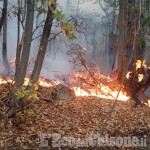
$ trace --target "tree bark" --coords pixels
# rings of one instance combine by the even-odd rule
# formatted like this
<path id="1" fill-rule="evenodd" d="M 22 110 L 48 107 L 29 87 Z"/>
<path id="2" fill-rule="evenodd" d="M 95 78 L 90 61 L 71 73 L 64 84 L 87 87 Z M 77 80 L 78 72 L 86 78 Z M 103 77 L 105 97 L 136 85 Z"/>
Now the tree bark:
<path id="1" fill-rule="evenodd" d="M 126 16 L 124 16 L 128 14 L 125 14 L 126 10 L 126 2 L 127 0 L 124 1 L 120 0 L 119 1 L 119 22 L 118 20 L 119 26 L 119 35 L 118 40 L 119 38 L 118 43 L 118 68 L 119 80 L 121 81 L 125 73 L 126 69 L 126 57 L 125 59 L 126 55 L 125 42 L 126 42 L 125 39 L 126 39 L 125 35 L 126 37 L 126 26 L 127 28 L 126 23 Z"/>
<path id="2" fill-rule="evenodd" d="M 15 64 L 16 62 L 16 67 L 15 78 L 18 73 L 19 69 L 20 58 L 22 46 L 22 43 L 20 43 L 20 29 L 21 15 L 20 17 L 21 13 L 21 7 L 20 0 L 18 0 L 18 14 L 17 15 L 18 19 L 17 22 L 18 20 L 17 24 L 18 22 L 17 31 L 18 29 L 17 34 L 17 44 L 16 55 L 16 59 Z"/>
<path id="3" fill-rule="evenodd" d="M 20 87 L 22 86 L 24 82 L 24 77 L 25 79 L 28 63 L 29 57 L 31 44 L 32 38 L 33 23 L 34 17 L 34 7 L 35 1 L 33 0 L 28 0 L 27 3 L 27 14 L 25 28 L 25 33 L 23 43 L 23 47 L 21 56 L 20 61 L 19 67 L 17 71 L 16 78 L 16 84 L 19 88 Z"/>
<path id="4" fill-rule="evenodd" d="M 3 5 L 2 14 L 0 20 L 0 33 L 2 28 L 2 27 L 5 20 L 5 16 L 7 15 L 7 5 L 8 1 L 6 0 L 4 0 Z"/>
<path id="5" fill-rule="evenodd" d="M 3 62 L 5 69 L 5 73 L 8 75 L 10 71 L 10 68 L 7 56 L 7 14 L 5 17 L 3 28 L 3 39 L 2 50 Z M 5 8 L 7 12 L 7 0 L 5 1 L 6 5 Z"/>
<path id="6" fill-rule="evenodd" d="M 50 35 L 52 24 L 54 18 L 53 17 L 54 15 L 51 9 L 55 10 L 56 8 L 56 0 L 55 1 L 55 5 L 51 6 L 51 8 L 48 8 L 48 10 L 46 20 L 44 27 L 41 41 L 39 49 L 35 63 L 33 71 L 32 70 L 31 80 L 35 83 L 37 82 L 40 74 L 43 63 L 43 62 L 45 55 L 47 47 L 48 41 Z"/>

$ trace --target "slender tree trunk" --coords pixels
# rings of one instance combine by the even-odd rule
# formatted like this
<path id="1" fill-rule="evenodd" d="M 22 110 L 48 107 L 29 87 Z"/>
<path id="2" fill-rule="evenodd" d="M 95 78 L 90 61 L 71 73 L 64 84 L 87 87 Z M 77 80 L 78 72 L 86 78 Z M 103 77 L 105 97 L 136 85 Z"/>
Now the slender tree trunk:
<path id="1" fill-rule="evenodd" d="M 28 0 L 27 3 L 27 14 L 25 28 L 25 33 L 23 43 L 22 55 L 21 55 L 19 67 L 17 71 L 16 78 L 16 84 L 19 88 L 20 87 L 23 85 L 26 74 L 28 63 L 30 51 L 31 44 L 32 38 L 33 23 L 34 17 L 34 8 L 35 0 Z"/>
<path id="2" fill-rule="evenodd" d="M 51 9 L 55 10 L 56 8 L 56 4 L 54 6 L 50 6 L 53 8 L 48 8 L 48 10 L 46 20 L 44 27 L 41 41 L 39 49 L 36 60 L 35 64 L 31 77 L 31 79 L 34 83 L 37 82 L 38 79 L 40 74 L 43 63 L 43 62 L 45 55 L 47 47 L 48 41 L 50 35 L 53 19 L 53 14 Z M 54 2 L 56 3 L 56 1 Z"/>
<path id="3" fill-rule="evenodd" d="M 7 56 L 7 16 L 6 14 L 3 26 L 3 41 L 2 48 L 3 62 L 5 69 L 5 73 L 8 75 L 10 71 L 10 68 Z M 7 0 L 5 2 L 6 5 L 5 8 L 7 12 Z"/>
<path id="4" fill-rule="evenodd" d="M 18 12 L 17 17 L 18 15 L 18 21 L 17 19 L 18 23 L 17 21 L 18 24 L 17 31 L 18 29 L 17 34 L 17 42 L 16 57 L 16 61 L 15 64 L 16 62 L 16 67 L 15 78 L 18 73 L 19 69 L 20 57 L 21 53 L 22 45 L 20 42 L 20 29 L 21 15 L 20 17 L 21 13 L 21 7 L 20 0 L 18 0 Z"/>
<path id="5" fill-rule="evenodd" d="M 119 20 L 118 22 L 119 26 L 119 30 L 118 45 L 118 69 L 119 79 L 120 81 L 122 77 L 124 64 L 123 63 L 125 45 L 124 47 L 124 40 L 125 42 L 124 37 L 124 31 L 125 33 L 124 28 L 125 23 L 124 18 L 125 20 L 124 15 L 125 15 L 124 12 L 124 6 L 125 8 L 124 3 L 124 1 L 120 0 L 119 0 Z"/>
<path id="6" fill-rule="evenodd" d="M 2 28 L 2 27 L 5 20 L 5 16 L 7 15 L 7 5 L 8 1 L 6 0 L 4 0 L 3 5 L 2 14 L 0 20 L 0 33 Z"/>
<path id="7" fill-rule="evenodd" d="M 78 0 L 77 4 L 76 13 L 76 17 L 78 15 L 79 11 L 80 0 Z"/>
<path id="8" fill-rule="evenodd" d="M 128 12 L 129 12 L 128 4 L 128 0 L 123 0 L 125 1 L 119 0 L 119 22 L 118 20 L 119 25 L 119 29 L 118 46 L 118 72 L 119 78 L 118 78 L 121 82 L 123 78 L 124 78 L 126 74 L 128 69 L 127 60 L 128 55 L 127 54 L 129 42 L 128 44 L 128 38 L 131 38 L 127 36 L 129 36 L 128 23 L 129 16 Z"/>
<path id="9" fill-rule="evenodd" d="M 142 59 L 140 60 L 144 59 L 144 55 L 146 48 L 146 44 L 145 33 L 146 35 L 145 29 L 145 25 L 143 25 L 143 23 L 145 20 L 145 18 L 141 16 L 143 15 L 141 14 L 145 14 L 146 16 L 146 12 L 143 6 L 144 6 L 144 2 L 141 0 L 140 0 L 137 2 L 137 6 L 139 10 L 139 13 L 137 15 L 138 20 L 137 31 L 139 28 L 137 39 L 137 43 L 136 47 L 137 51 L 137 59 Z M 143 43 L 144 41 L 142 42 L 141 43 L 141 39 L 145 40 L 145 44 Z M 142 43 L 144 44 L 141 44 Z"/>

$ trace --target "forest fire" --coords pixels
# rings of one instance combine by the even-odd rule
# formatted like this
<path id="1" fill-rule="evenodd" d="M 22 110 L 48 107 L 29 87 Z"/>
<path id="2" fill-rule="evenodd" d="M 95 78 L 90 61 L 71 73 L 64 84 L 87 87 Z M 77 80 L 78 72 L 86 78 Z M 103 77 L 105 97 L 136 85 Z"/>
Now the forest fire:
<path id="1" fill-rule="evenodd" d="M 101 89 L 102 91 L 106 93 L 106 95 L 102 94 L 98 91 L 94 90 L 90 90 L 90 93 L 89 93 L 85 91 L 79 87 L 75 87 L 73 88 L 75 92 L 76 96 L 94 96 L 102 98 L 113 99 L 115 99 L 117 97 L 118 91 L 113 91 L 107 87 L 105 86 L 104 85 Z M 127 97 L 126 94 L 121 91 L 119 94 L 118 98 L 116 99 L 120 100 L 125 101 L 129 99 L 128 95 Z"/>
<path id="2" fill-rule="evenodd" d="M 49 82 L 42 78 L 40 78 L 38 82 L 38 86 L 39 85 L 43 87 L 47 87 L 47 88 L 51 87 L 55 85 L 58 85 L 59 83 L 59 81 L 53 81 Z M 5 79 L 0 77 L 0 85 L 3 84 L 10 83 L 14 83 L 14 80 L 8 77 L 6 78 Z M 27 86 L 29 82 L 29 78 L 25 78 L 24 85 Z"/>
<path id="3" fill-rule="evenodd" d="M 112 91 L 108 86 L 104 85 L 95 84 L 95 85 L 90 83 L 93 82 L 91 78 L 88 79 L 89 83 L 81 83 L 81 78 L 76 77 L 79 76 L 79 72 L 77 76 L 77 73 L 75 78 L 74 76 L 72 81 L 72 79 L 70 80 L 71 84 L 70 90 L 71 88 L 74 92 L 76 96 L 91 96 L 98 97 L 102 98 L 115 99 L 118 93 L 118 91 Z M 43 87 L 49 88 L 59 84 L 61 83 L 58 80 L 54 81 L 47 81 L 46 79 L 40 78 L 38 82 L 38 86 L 39 85 Z M 14 82 L 12 78 L 6 77 L 8 78 L 0 78 L 0 85 L 2 84 L 11 83 L 13 84 Z M 127 97 L 125 92 L 124 94 L 121 90 L 120 93 L 118 97 L 118 100 L 122 100 L 125 101 L 129 99 L 128 95 Z M 29 82 L 29 78 L 25 78 L 24 85 L 27 86 Z M 108 80 L 110 80 L 109 78 L 108 76 Z M 82 85 L 82 86 L 79 85 L 83 84 Z M 75 82 L 76 80 L 76 84 Z"/>
<path id="4" fill-rule="evenodd" d="M 92 68 L 92 71 L 86 70 L 86 69 L 79 72 L 75 72 L 70 75 L 68 79 L 69 84 L 69 88 L 72 89 L 77 97 L 80 96 L 91 96 L 103 98 L 111 99 L 115 99 L 117 98 L 119 100 L 126 101 L 130 98 L 124 90 L 125 89 L 121 89 L 119 92 L 119 84 L 114 86 L 116 88 L 112 88 L 110 85 L 116 80 L 116 77 L 105 76 L 101 74 L 99 69 L 97 67 L 93 67 L 95 68 Z M 40 78 L 37 85 L 48 88 L 61 84 L 61 81 L 57 80 L 52 80 L 50 81 L 43 78 Z M 1 84 L 12 83 L 13 85 L 14 81 L 14 80 L 8 77 L 6 78 L 0 78 L 0 86 Z M 137 60 L 136 65 L 136 71 L 142 67 L 147 68 L 146 63 L 139 60 Z M 139 72 L 138 77 L 138 81 L 139 83 L 143 80 L 144 76 L 144 74 L 140 74 Z M 26 87 L 29 83 L 29 78 L 25 78 L 24 84 Z M 132 72 L 128 72 L 126 76 L 127 79 L 130 79 Z"/>
<path id="5" fill-rule="evenodd" d="M 146 63 L 145 65 L 145 61 L 137 60 L 136 63 L 136 67 L 135 65 L 136 69 L 136 73 L 138 70 L 138 69 L 143 68 L 141 67 L 146 68 L 147 68 Z M 140 73 L 138 73 L 138 82 L 141 82 L 144 77 L 144 75 Z M 131 76 L 129 75 L 133 73 L 129 71 L 126 76 L 126 78 L 129 78 Z"/>
<path id="6" fill-rule="evenodd" d="M 72 87 L 74 91 L 76 96 L 91 96 L 103 98 L 112 99 L 116 99 L 117 96 L 118 94 L 118 97 L 117 99 L 119 100 L 125 101 L 129 99 L 129 97 L 125 94 L 127 93 L 121 90 L 120 93 L 116 87 L 113 91 L 107 84 L 111 84 L 114 80 L 109 77 L 105 76 L 100 73 L 99 69 L 93 68 L 96 69 L 92 72 L 91 73 L 93 76 L 90 75 L 88 71 L 83 71 L 79 73 L 74 73 L 71 78 L 70 81 L 72 83 Z M 119 96 L 118 93 L 118 91 L 119 92 Z"/>
<path id="7" fill-rule="evenodd" d="M 145 68 L 147 68 L 147 64 L 146 66 L 145 61 L 137 60 L 136 63 L 136 70 L 137 70 L 143 66 Z"/>
<path id="8" fill-rule="evenodd" d="M 141 82 L 144 77 L 144 75 L 142 74 L 138 74 L 138 82 Z M 129 75 L 133 73 L 129 71 L 126 75 L 126 78 L 129 78 L 131 76 Z"/>

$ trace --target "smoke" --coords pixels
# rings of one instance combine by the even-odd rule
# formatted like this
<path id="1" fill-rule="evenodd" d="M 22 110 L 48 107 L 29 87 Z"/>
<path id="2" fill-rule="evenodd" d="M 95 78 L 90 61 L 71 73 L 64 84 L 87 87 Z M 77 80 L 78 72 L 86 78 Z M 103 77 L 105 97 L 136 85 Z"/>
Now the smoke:
<path id="1" fill-rule="evenodd" d="M 72 72 L 72 66 L 70 62 L 69 61 L 69 57 L 66 55 L 68 54 L 66 54 L 61 51 L 60 51 L 57 53 L 56 54 L 55 58 L 53 54 L 53 56 L 49 56 L 49 55 L 45 58 L 41 73 L 41 76 L 44 77 L 48 78 L 49 79 L 56 79 L 57 77 L 57 75 L 66 75 Z"/>
<path id="2" fill-rule="evenodd" d="M 63 33 L 56 41 L 53 41 L 53 44 L 49 43 L 50 47 L 49 45 L 47 49 L 47 54 L 45 58 L 41 73 L 41 76 L 45 77 L 49 79 L 55 79 L 58 74 L 63 75 L 70 74 L 73 70 L 72 64 L 68 62 L 70 58 L 66 53 L 69 49 L 68 45 L 72 43 L 77 43 L 81 45 L 81 47 L 86 48 L 87 50 L 87 62 L 90 64 L 95 59 L 102 72 L 102 73 L 107 74 L 110 70 L 109 62 L 108 51 L 105 52 L 105 41 L 104 44 L 102 39 L 103 35 L 106 31 L 106 27 L 100 25 L 101 21 L 101 18 L 105 15 L 104 14 L 97 5 L 93 5 L 94 0 L 86 4 L 86 2 L 80 5 L 80 14 L 83 10 L 85 12 L 82 14 L 90 13 L 95 17 L 95 12 L 98 14 L 102 14 L 103 16 L 99 16 L 94 19 L 98 22 L 96 22 L 98 28 L 96 28 L 96 34 L 91 35 L 90 32 L 86 35 L 86 39 L 84 34 L 77 34 L 77 40 L 71 41 L 64 41 L 64 37 Z M 9 20 L 8 27 L 8 58 L 9 62 L 14 59 L 16 55 L 17 37 L 17 18 L 12 18 L 14 19 Z M 67 0 L 66 1 L 62 3 L 63 2 L 59 1 L 59 7 L 58 9 L 62 8 L 66 13 L 67 16 L 73 15 L 76 13 L 70 10 L 75 10 L 77 2 L 73 1 L 74 2 Z M 37 40 L 32 41 L 29 66 L 29 70 L 32 70 L 34 64 L 33 60 L 35 60 L 39 47 L 40 42 L 40 38 L 35 39 Z M 42 33 L 42 28 L 38 29 L 34 35 L 34 37 L 35 37 Z M 95 38 L 97 44 L 87 41 L 87 38 L 91 39 Z M 46 16 L 42 15 L 38 18 L 39 23 Z M 87 5 L 90 6 L 90 10 L 87 12 L 87 9 L 85 9 Z M 93 53 L 95 50 L 95 56 L 96 56 L 93 60 Z M 3 66 L 2 60 L 1 58 L 0 61 L 1 66 Z M 93 24 L 94 23 L 89 20 L 89 24 Z M 89 26 L 84 26 L 86 27 L 88 31 L 89 30 Z M 83 17 L 85 20 L 88 15 Z M 0 35 L 0 44 L 1 42 L 2 43 L 1 37 Z M 2 55 L 0 51 L 0 57 L 2 58 Z M 34 29 L 35 27 L 36 22 L 35 20 Z M 69 4 L 70 7 L 66 6 Z M 86 43 L 89 42 L 89 45 Z M 68 15 L 67 13 L 71 13 Z M 0 45 L 0 49 L 1 47 L 1 43 Z M 87 20 L 89 19 L 88 17 Z M 92 28 L 94 27 L 93 25 Z"/>

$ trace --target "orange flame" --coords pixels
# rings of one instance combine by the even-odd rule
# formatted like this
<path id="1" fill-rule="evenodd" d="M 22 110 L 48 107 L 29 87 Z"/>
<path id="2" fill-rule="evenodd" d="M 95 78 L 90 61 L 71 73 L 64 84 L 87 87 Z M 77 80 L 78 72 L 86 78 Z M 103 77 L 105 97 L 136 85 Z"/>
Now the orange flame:
<path id="1" fill-rule="evenodd" d="M 148 68 L 145 62 L 146 61 L 137 60 L 136 63 L 136 71 L 142 67 L 147 68 Z M 141 82 L 144 77 L 144 75 L 142 74 L 138 74 L 138 81 Z M 130 74 L 131 73 L 133 72 L 128 72 L 126 76 L 126 78 L 129 78 Z"/>
<path id="2" fill-rule="evenodd" d="M 75 93 L 76 96 L 93 96 L 103 98 L 112 99 L 116 99 L 118 92 L 119 91 L 110 91 L 112 90 L 107 87 L 102 87 L 101 90 L 106 93 L 106 95 L 102 94 L 99 92 L 93 89 L 90 90 L 90 92 L 87 92 L 82 89 L 79 87 L 73 87 L 73 89 Z M 125 95 L 121 90 L 117 99 L 119 100 L 126 101 L 130 98 L 129 97 Z"/>
<path id="3" fill-rule="evenodd" d="M 142 67 L 147 68 L 146 62 L 145 61 L 137 60 L 136 63 L 136 70 Z"/>
<path id="4" fill-rule="evenodd" d="M 44 79 L 40 78 L 38 82 L 39 85 L 44 87 L 48 87 L 46 88 L 51 87 L 55 85 L 57 85 L 61 82 L 57 81 L 53 81 L 49 82 Z M 0 85 L 3 84 L 10 83 L 14 83 L 13 79 L 12 79 L 8 77 L 4 79 L 0 77 Z M 25 78 L 24 84 L 26 87 L 29 83 L 29 78 Z"/>
<path id="5" fill-rule="evenodd" d="M 113 80 L 109 77 L 104 76 L 101 74 L 100 74 L 99 70 L 95 70 L 92 72 L 93 76 L 93 77 L 89 75 L 90 74 L 86 71 L 79 72 L 75 73 L 72 76 L 71 80 L 70 80 L 72 84 L 72 88 L 74 91 L 76 96 L 92 96 L 111 99 L 116 99 L 117 95 L 118 95 L 118 91 L 114 89 L 115 90 L 112 90 L 107 86 L 101 83 L 103 82 L 100 81 L 107 82 L 112 82 Z M 125 101 L 129 99 L 125 92 L 122 91 L 121 90 L 117 99 Z M 98 80 L 97 81 L 96 83 L 94 79 Z"/>
<path id="6" fill-rule="evenodd" d="M 75 93 L 76 96 L 93 96 L 102 98 L 115 99 L 116 99 L 117 95 L 118 95 L 118 91 L 114 89 L 115 90 L 113 90 L 104 84 L 105 80 L 108 84 L 108 82 L 111 82 L 115 79 L 113 78 L 108 76 L 108 77 L 102 75 L 98 67 L 95 67 L 91 73 L 91 75 L 88 74 L 90 73 L 86 70 L 72 74 L 70 78 L 68 79 L 71 84 L 71 88 Z M 40 78 L 38 82 L 38 85 L 49 88 L 50 87 L 60 84 L 60 82 L 58 81 L 47 81 L 46 79 Z M 118 100 L 127 101 L 129 98 L 126 93 L 121 90 L 119 93 Z M 136 70 L 137 70 L 142 67 L 147 68 L 145 61 L 137 60 L 136 65 Z M 0 85 L 3 84 L 10 83 L 14 83 L 14 81 L 10 78 L 8 78 L 4 79 L 0 77 Z M 144 76 L 143 74 L 138 74 L 138 81 L 141 82 Z M 29 78 L 25 78 L 24 84 L 26 87 L 29 83 Z M 130 77 L 130 73 L 132 73 L 133 72 L 128 72 L 126 76 L 126 78 L 128 78 Z M 14 60 L 10 63 L 13 64 L 10 66 L 14 66 L 15 60 Z M 96 83 L 94 79 L 98 80 L 97 81 Z M 150 102 L 149 100 L 149 104 L 150 106 Z M 99 84 L 100 82 L 100 86 Z M 115 78 L 116 80 L 116 77 Z M 101 82 L 102 81 L 104 82 Z"/>
<path id="7" fill-rule="evenodd" d="M 104 98 L 115 99 L 117 95 L 118 92 L 117 91 L 113 91 L 108 87 L 104 85 L 103 87 L 102 85 L 100 89 L 99 86 L 96 88 L 91 89 L 93 88 L 86 89 L 88 90 L 86 91 L 79 86 L 78 87 L 74 86 L 72 86 L 72 88 L 74 91 L 76 96 L 92 96 Z M 44 79 L 40 78 L 38 82 L 39 85 L 43 87 L 47 87 L 48 88 L 53 86 L 56 85 L 60 84 L 60 82 L 58 81 L 53 81 L 49 82 Z M 8 78 L 4 79 L 0 77 L 0 85 L 3 84 L 10 83 L 14 83 L 14 81 L 10 78 Z M 118 100 L 122 100 L 125 101 L 129 99 L 129 98 L 126 94 L 121 91 L 119 95 Z M 26 87 L 29 83 L 29 78 L 25 78 L 24 84 Z M 76 76 L 80 76 L 79 72 L 77 75 L 76 73 Z M 104 93 L 106 94 L 102 94 L 101 91 Z M 86 86 L 85 82 L 84 85 L 85 86 Z"/>

